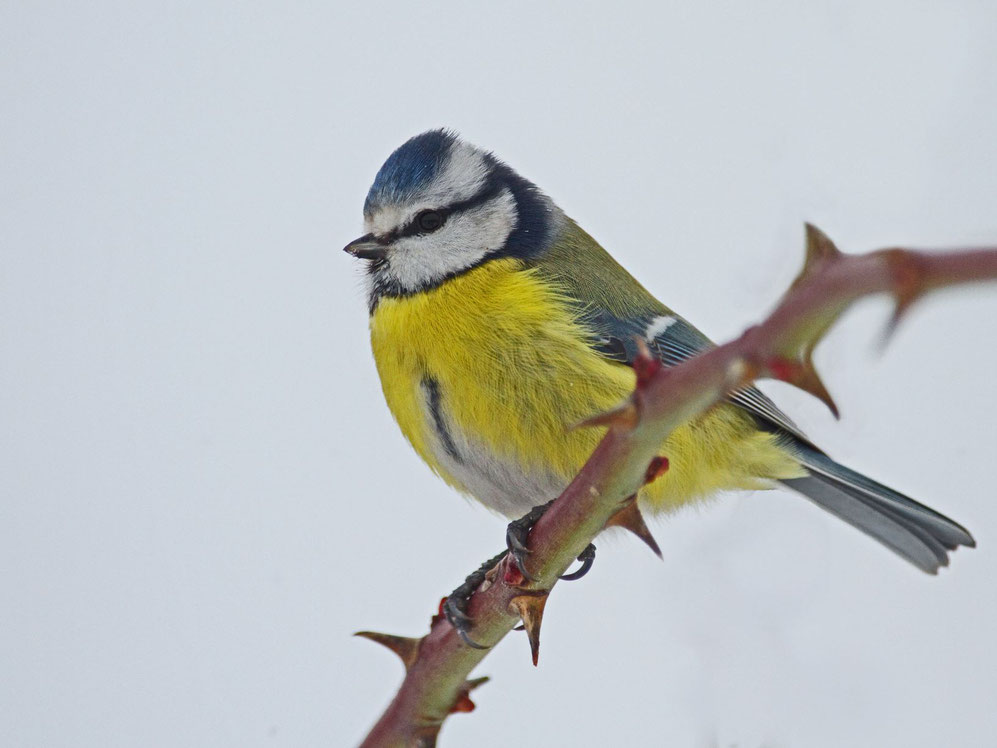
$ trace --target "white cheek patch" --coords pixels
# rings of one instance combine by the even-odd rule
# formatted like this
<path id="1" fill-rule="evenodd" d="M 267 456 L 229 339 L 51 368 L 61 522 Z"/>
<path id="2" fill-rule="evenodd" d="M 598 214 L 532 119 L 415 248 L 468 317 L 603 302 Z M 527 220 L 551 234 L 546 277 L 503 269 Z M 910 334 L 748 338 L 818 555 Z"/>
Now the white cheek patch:
<path id="1" fill-rule="evenodd" d="M 385 272 L 405 290 L 413 291 L 430 286 L 449 276 L 474 266 L 493 251 L 501 248 L 515 227 L 516 221 L 515 199 L 507 189 L 478 208 L 451 215 L 440 231 L 429 234 L 406 237 L 397 241 L 389 251 Z"/>
<path id="2" fill-rule="evenodd" d="M 646 328 L 645 337 L 648 343 L 652 342 L 678 321 L 675 317 L 668 315 L 664 315 L 653 318 Z"/>

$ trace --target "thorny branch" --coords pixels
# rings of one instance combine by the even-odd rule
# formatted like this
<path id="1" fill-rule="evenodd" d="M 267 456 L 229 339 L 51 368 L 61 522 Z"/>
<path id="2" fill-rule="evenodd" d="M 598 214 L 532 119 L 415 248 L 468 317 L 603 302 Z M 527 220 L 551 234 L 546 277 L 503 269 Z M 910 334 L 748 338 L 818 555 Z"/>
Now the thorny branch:
<path id="1" fill-rule="evenodd" d="M 520 622 L 526 628 L 536 664 L 541 620 L 550 590 L 580 552 L 609 524 L 626 527 L 656 548 L 633 498 L 639 488 L 668 468 L 656 453 L 671 431 L 757 378 L 783 379 L 819 398 L 837 415 L 837 408 L 814 369 L 811 352 L 826 332 L 852 303 L 868 294 L 891 293 L 896 303 L 890 331 L 917 299 L 937 288 L 997 279 L 997 248 L 934 252 L 893 248 L 860 255 L 843 255 L 820 230 L 807 223 L 805 266 L 769 317 L 736 339 L 670 369 L 645 354 L 636 362 L 637 386 L 631 397 L 612 412 L 597 415 L 580 426 L 608 426 L 607 433 L 583 468 L 531 531 L 529 563 L 534 582 L 527 582 L 507 555 L 493 569 L 470 601 L 468 612 L 474 622 L 474 639 L 492 647 Z M 419 639 L 364 632 L 357 634 L 381 643 L 400 655 L 407 675 L 393 700 L 366 738 L 362 746 L 433 746 L 445 718 L 451 713 L 474 709 L 468 693 L 487 679 L 466 680 L 469 673 L 490 651 L 466 647 L 443 616 L 435 615 L 428 634 Z"/>

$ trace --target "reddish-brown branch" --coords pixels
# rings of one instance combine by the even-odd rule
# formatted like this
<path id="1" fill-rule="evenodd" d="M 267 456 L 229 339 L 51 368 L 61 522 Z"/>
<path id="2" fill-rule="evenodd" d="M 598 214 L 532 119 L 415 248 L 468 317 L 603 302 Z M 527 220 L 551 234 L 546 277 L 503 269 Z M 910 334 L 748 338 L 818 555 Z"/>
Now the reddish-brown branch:
<path id="1" fill-rule="evenodd" d="M 812 349 L 837 318 L 857 299 L 875 293 L 891 293 L 896 301 L 896 321 L 918 297 L 940 287 L 997 279 L 997 248 L 932 253 L 892 248 L 863 255 L 842 255 L 818 229 L 807 225 L 807 259 L 803 271 L 766 321 L 731 342 L 710 350 L 674 368 L 661 368 L 648 358 L 638 362 L 639 384 L 631 399 L 613 413 L 593 418 L 590 424 L 608 426 L 607 433 L 581 471 L 531 531 L 529 565 L 536 582 L 524 584 L 507 556 L 471 599 L 468 611 L 474 621 L 473 635 L 476 641 L 492 647 L 521 620 L 526 624 L 536 658 L 540 623 L 547 593 L 579 553 L 612 521 L 638 532 L 643 523 L 631 498 L 648 479 L 657 476 L 668 464 L 657 460 L 657 451 L 673 428 L 703 412 L 731 392 L 760 377 L 781 378 L 810 392 L 835 408 L 811 364 Z M 473 708 L 467 693 L 480 681 L 466 681 L 468 675 L 489 651 L 466 647 L 442 616 L 435 616 L 429 634 L 417 641 L 365 633 L 401 654 L 407 670 L 403 684 L 362 745 L 367 746 L 432 746 L 442 723 L 449 713 Z"/>

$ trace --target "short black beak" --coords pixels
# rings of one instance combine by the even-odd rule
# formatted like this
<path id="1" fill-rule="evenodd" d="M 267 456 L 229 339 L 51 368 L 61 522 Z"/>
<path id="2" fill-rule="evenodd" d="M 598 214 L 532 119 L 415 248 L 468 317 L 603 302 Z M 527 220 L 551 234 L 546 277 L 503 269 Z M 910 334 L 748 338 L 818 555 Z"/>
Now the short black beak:
<path id="1" fill-rule="evenodd" d="M 384 259 L 389 251 L 387 246 L 378 242 L 372 233 L 363 236 L 351 242 L 344 247 L 344 251 L 360 259 L 377 260 Z"/>

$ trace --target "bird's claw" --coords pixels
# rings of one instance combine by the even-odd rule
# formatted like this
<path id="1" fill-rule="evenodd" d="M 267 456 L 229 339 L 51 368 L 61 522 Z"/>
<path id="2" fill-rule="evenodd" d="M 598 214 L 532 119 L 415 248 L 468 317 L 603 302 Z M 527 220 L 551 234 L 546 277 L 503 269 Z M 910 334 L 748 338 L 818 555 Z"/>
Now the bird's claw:
<path id="1" fill-rule="evenodd" d="M 525 561 L 530 552 L 526 544 L 530 532 L 535 524 L 543 515 L 553 502 L 551 501 L 535 507 L 522 517 L 509 523 L 506 532 L 506 541 L 509 554 L 512 558 L 518 571 L 522 574 L 524 580 L 531 583 L 536 579 L 528 572 L 525 566 Z"/>
<path id="2" fill-rule="evenodd" d="M 590 544 L 578 555 L 577 560 L 581 565 L 579 569 L 569 574 L 560 575 L 561 581 L 575 581 L 585 576 L 592 567 L 595 559 L 596 552 L 596 548 L 594 544 Z"/>
<path id="3" fill-rule="evenodd" d="M 543 515 L 554 501 L 535 507 L 528 513 L 519 519 L 512 522 L 507 526 L 506 539 L 508 551 L 514 562 L 517 569 L 522 575 L 525 582 L 532 582 L 536 580 L 525 568 L 526 557 L 530 554 L 530 550 L 526 545 L 529 534 L 535 524 Z M 596 549 L 594 545 L 589 544 L 576 559 L 582 565 L 577 571 L 559 577 L 565 581 L 572 581 L 582 578 L 591 568 L 594 562 Z"/>

